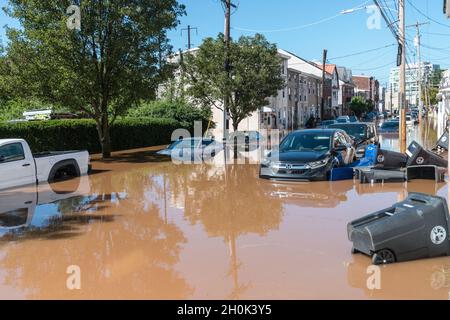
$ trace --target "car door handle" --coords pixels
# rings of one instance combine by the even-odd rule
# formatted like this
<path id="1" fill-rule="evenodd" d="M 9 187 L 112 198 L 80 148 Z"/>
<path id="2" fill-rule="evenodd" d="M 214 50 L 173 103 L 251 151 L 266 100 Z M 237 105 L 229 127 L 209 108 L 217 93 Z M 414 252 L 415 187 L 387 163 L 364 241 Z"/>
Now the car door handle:
<path id="1" fill-rule="evenodd" d="M 24 164 L 21 166 L 26 167 L 28 167 L 32 165 L 30 164 Z"/>

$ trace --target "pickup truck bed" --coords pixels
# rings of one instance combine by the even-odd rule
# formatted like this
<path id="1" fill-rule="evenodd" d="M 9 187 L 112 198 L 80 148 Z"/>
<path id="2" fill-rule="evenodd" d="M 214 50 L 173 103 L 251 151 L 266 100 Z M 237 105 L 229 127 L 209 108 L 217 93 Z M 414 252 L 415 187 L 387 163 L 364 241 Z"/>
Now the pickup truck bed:
<path id="1" fill-rule="evenodd" d="M 57 151 L 55 152 L 49 152 L 33 153 L 33 157 L 36 159 L 37 158 L 42 158 L 56 156 L 65 155 L 82 152 L 84 151 Z"/>

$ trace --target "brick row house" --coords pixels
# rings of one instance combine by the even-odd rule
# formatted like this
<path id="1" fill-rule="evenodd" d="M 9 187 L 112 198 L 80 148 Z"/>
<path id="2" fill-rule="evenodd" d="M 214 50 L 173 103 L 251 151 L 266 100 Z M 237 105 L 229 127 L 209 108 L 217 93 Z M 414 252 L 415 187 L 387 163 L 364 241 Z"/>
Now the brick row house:
<path id="1" fill-rule="evenodd" d="M 343 67 L 338 67 L 339 81 L 340 85 L 339 96 L 339 104 L 341 108 L 343 115 L 351 115 L 350 105 L 351 101 L 355 94 L 355 85 L 353 82 L 352 72 L 350 69 Z"/>
<path id="2" fill-rule="evenodd" d="M 374 103 L 374 107 L 378 105 L 380 98 L 379 94 L 380 90 L 379 82 L 375 78 L 371 76 L 362 75 L 353 76 L 353 82 L 356 86 L 355 91 L 355 95 L 363 98 L 367 101 Z"/>

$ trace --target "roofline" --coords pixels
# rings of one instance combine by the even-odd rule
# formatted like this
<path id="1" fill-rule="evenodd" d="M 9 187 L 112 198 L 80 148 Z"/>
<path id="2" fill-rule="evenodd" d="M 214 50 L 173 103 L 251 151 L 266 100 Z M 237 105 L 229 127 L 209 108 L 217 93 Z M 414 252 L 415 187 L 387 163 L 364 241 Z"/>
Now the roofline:
<path id="1" fill-rule="evenodd" d="M 323 79 L 322 78 L 313 74 L 312 74 L 305 72 L 299 70 L 291 67 L 288 67 L 288 70 L 292 70 L 294 71 L 305 75 L 316 79 L 319 80 Z"/>
<path id="2" fill-rule="evenodd" d="M 314 67 L 322 71 L 322 69 L 316 64 L 310 61 L 300 57 L 293 53 L 287 50 L 279 48 L 281 49 L 278 50 L 281 50 L 294 57 L 301 60 Z M 324 72 L 327 74 L 331 76 L 333 76 L 327 72 Z"/>

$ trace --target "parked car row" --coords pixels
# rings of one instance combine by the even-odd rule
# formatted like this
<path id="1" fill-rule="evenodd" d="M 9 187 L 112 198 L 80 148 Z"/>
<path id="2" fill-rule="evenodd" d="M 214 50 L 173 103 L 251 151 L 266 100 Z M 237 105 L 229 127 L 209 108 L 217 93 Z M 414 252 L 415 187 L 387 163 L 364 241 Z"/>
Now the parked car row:
<path id="1" fill-rule="evenodd" d="M 377 129 L 374 123 L 346 122 L 339 123 L 328 121 L 325 129 L 316 129 L 302 130 L 291 133 L 282 140 L 279 146 L 270 152 L 261 162 L 260 177 L 265 179 L 292 180 L 306 180 L 311 181 L 328 179 L 331 169 L 349 165 L 364 156 L 368 145 L 379 145 L 379 141 Z M 159 155 L 169 157 L 176 161 L 183 162 L 199 161 L 200 162 L 212 159 L 220 152 L 224 151 L 224 144 L 209 138 L 186 138 L 174 142 L 165 149 L 158 152 Z M 235 140 L 236 140 L 239 151 L 251 151 L 253 147 L 258 148 L 264 139 L 258 132 L 239 132 L 231 134 L 228 143 L 231 149 Z"/>
<path id="2" fill-rule="evenodd" d="M 331 125 L 336 124 L 355 123 L 358 122 L 358 118 L 355 116 L 341 116 L 334 120 L 326 120 L 322 121 L 319 127 L 320 128 L 325 129 L 323 128 L 327 128 Z"/>

